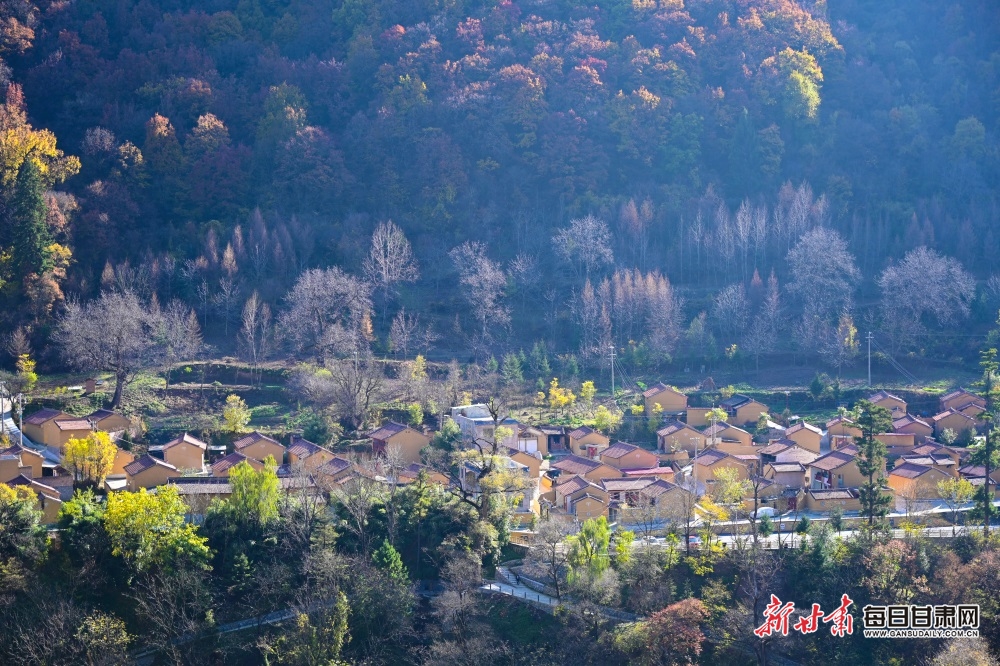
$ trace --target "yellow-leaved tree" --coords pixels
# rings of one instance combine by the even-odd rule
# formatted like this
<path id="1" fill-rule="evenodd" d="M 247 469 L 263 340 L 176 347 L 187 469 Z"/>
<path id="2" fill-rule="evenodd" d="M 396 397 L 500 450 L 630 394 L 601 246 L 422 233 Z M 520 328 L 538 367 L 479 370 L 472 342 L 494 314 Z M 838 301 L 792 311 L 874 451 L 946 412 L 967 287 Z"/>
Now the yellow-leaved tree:
<path id="1" fill-rule="evenodd" d="M 222 415 L 224 423 L 224 427 L 226 431 L 234 433 L 239 433 L 243 431 L 249 423 L 251 416 L 251 412 L 246 403 L 239 395 L 232 394 L 227 397 Z"/>
<path id="2" fill-rule="evenodd" d="M 96 431 L 84 438 L 70 438 L 65 445 L 63 465 L 73 474 L 75 482 L 79 483 L 88 482 L 100 486 L 113 469 L 116 456 L 118 451 L 117 447 L 106 432 Z"/>

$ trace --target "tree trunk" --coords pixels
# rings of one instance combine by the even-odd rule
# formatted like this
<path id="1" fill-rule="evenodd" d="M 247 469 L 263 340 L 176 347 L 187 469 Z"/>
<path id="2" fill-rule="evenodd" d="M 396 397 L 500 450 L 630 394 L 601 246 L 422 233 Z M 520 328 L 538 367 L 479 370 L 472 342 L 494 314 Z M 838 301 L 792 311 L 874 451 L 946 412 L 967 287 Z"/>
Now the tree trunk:
<path id="1" fill-rule="evenodd" d="M 120 405 L 123 394 L 123 392 L 125 381 L 125 375 L 121 373 L 116 373 L 115 379 L 116 381 L 115 390 L 110 407 L 111 411 L 117 409 Z"/>

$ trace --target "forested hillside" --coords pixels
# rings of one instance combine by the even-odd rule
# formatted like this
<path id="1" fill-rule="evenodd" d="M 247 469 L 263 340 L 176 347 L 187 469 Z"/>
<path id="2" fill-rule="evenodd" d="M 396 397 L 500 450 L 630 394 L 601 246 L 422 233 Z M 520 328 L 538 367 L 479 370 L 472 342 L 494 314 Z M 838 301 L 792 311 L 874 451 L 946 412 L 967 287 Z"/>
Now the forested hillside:
<path id="1" fill-rule="evenodd" d="M 305 269 L 338 265 L 347 275 L 361 275 L 376 225 L 392 219 L 413 246 L 413 271 L 385 282 L 366 274 L 374 293 L 371 328 L 384 349 L 400 304 L 432 326 L 428 339 L 447 337 L 441 355 L 544 342 L 556 351 L 588 355 L 611 340 L 631 348 L 636 364 L 714 358 L 728 351 L 756 361 L 774 351 L 797 349 L 837 367 L 855 352 L 842 349 L 843 333 L 864 325 L 879 332 L 883 347 L 951 358 L 976 348 L 925 334 L 969 319 L 986 326 L 1000 304 L 995 223 L 1000 179 L 1000 13 L 993 2 L 749 0 L 419 2 L 391 0 L 206 0 L 3 2 L 0 181 L 3 197 L 0 267 L 5 323 L 41 340 L 66 298 L 90 298 L 112 285 L 196 308 L 205 332 L 226 351 L 244 301 L 255 291 L 276 313 L 286 307 L 285 296 Z"/>

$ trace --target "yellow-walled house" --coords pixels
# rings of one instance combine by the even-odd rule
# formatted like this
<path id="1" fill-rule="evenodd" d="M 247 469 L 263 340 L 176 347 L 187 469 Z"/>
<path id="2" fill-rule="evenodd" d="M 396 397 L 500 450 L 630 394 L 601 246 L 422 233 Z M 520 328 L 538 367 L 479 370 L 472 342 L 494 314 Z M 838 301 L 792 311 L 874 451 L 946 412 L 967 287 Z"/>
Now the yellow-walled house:
<path id="1" fill-rule="evenodd" d="M 42 513 L 41 523 L 46 524 L 55 524 L 58 520 L 62 505 L 61 495 L 58 490 L 46 484 L 41 480 L 28 478 L 22 475 L 5 483 L 11 487 L 24 486 L 29 488 L 36 494 L 38 501 L 38 507 Z"/>
<path id="2" fill-rule="evenodd" d="M 715 449 L 708 449 L 702 452 L 694 459 L 693 464 L 696 469 L 692 469 L 692 475 L 696 477 L 699 483 L 703 483 L 711 487 L 717 478 L 716 473 L 721 470 L 731 468 L 737 470 L 739 479 L 749 479 L 750 473 L 747 464 L 738 458 Z"/>
<path id="3" fill-rule="evenodd" d="M 850 488 L 859 488 L 866 480 L 858 468 L 855 453 L 843 450 L 837 450 L 820 457 L 806 465 L 809 475 L 810 488 L 818 490 Z"/>
<path id="4" fill-rule="evenodd" d="M 597 458 L 601 452 L 610 446 L 610 439 L 603 434 L 587 426 L 582 426 L 568 433 L 570 449 L 574 455 L 591 458 Z"/>
<path id="5" fill-rule="evenodd" d="M 937 487 L 938 482 L 952 478 L 950 474 L 934 467 L 921 465 L 910 462 L 904 462 L 895 466 L 888 475 L 888 484 L 895 492 L 897 502 L 902 499 L 913 500 L 936 500 L 940 498 Z"/>
<path id="6" fill-rule="evenodd" d="M 599 461 L 578 456 L 570 455 L 563 458 L 551 465 L 552 469 L 559 470 L 561 477 L 574 475 L 581 476 L 594 483 L 600 483 L 601 479 L 619 477 L 623 476 L 621 471 Z"/>
<path id="7" fill-rule="evenodd" d="M 707 439 L 704 434 L 687 424 L 677 421 L 668 423 L 657 431 L 657 442 L 659 451 L 667 453 L 678 451 L 684 451 L 693 456 L 696 450 L 701 451 L 707 448 Z"/>
<path id="8" fill-rule="evenodd" d="M 129 431 L 132 426 L 131 421 L 124 416 L 116 412 L 105 409 L 99 409 L 84 417 L 84 420 L 94 423 L 99 430 L 109 433 L 115 439 L 123 433 Z"/>
<path id="9" fill-rule="evenodd" d="M 289 465 L 294 467 L 300 466 L 309 471 L 320 467 L 336 457 L 333 452 L 321 446 L 294 434 L 287 451 Z"/>
<path id="10" fill-rule="evenodd" d="M 618 442 L 601 453 L 600 458 L 601 462 L 605 464 L 620 470 L 654 468 L 659 466 L 659 458 L 655 453 L 624 442 Z"/>
<path id="11" fill-rule="evenodd" d="M 853 438 L 862 436 L 862 430 L 851 420 L 843 416 L 839 416 L 826 423 L 827 434 L 831 437 L 848 437 Z"/>
<path id="12" fill-rule="evenodd" d="M 234 441 L 234 450 L 250 458 L 263 462 L 269 457 L 273 458 L 276 465 L 281 466 L 284 461 L 285 447 L 275 440 L 262 434 L 258 431 L 254 431 Z"/>
<path id="13" fill-rule="evenodd" d="M 922 443 L 925 438 L 932 436 L 934 431 L 933 426 L 923 420 L 908 414 L 905 415 L 893 421 L 893 431 L 897 433 L 910 434 L 914 436 L 914 443 Z"/>
<path id="14" fill-rule="evenodd" d="M 522 424 L 518 424 L 517 429 L 517 450 L 525 452 L 529 454 L 538 453 L 543 457 L 549 454 L 549 450 L 548 443 L 549 439 L 549 435 L 538 428 Z"/>
<path id="15" fill-rule="evenodd" d="M 718 447 L 724 443 L 732 443 L 740 445 L 742 447 L 753 447 L 753 437 L 750 432 L 725 422 L 720 422 L 710 426 L 703 431 L 709 445 Z"/>
<path id="16" fill-rule="evenodd" d="M 971 430 L 975 430 L 978 422 L 973 418 L 953 409 L 934 415 L 932 419 L 935 435 L 940 436 L 947 428 L 958 434 Z"/>
<path id="17" fill-rule="evenodd" d="M 974 393 L 968 391 L 961 387 L 956 390 L 949 393 L 943 396 L 939 399 L 939 413 L 953 409 L 964 412 L 963 407 L 972 404 L 977 405 L 985 410 L 986 402 L 984 398 Z"/>
<path id="18" fill-rule="evenodd" d="M 26 437 L 36 444 L 48 446 L 55 446 L 55 442 L 59 441 L 58 429 L 54 423 L 59 419 L 74 419 L 73 416 L 62 411 L 48 408 L 44 408 L 24 418 L 22 431 Z"/>
<path id="19" fill-rule="evenodd" d="M 805 507 L 808 511 L 827 513 L 838 507 L 843 511 L 860 511 L 861 506 L 857 490 L 850 488 L 838 488 L 836 489 L 810 489 L 805 492 Z"/>
<path id="20" fill-rule="evenodd" d="M 512 459 L 528 468 L 529 477 L 536 479 L 540 478 L 541 474 L 541 464 L 542 460 L 539 453 L 531 453 L 521 450 L 517 450 L 505 448 L 507 455 Z"/>
<path id="21" fill-rule="evenodd" d="M 205 464 L 204 457 L 208 444 L 184 432 L 184 434 L 162 446 L 163 460 L 179 470 L 192 470 L 198 472 L 203 471 Z"/>
<path id="22" fill-rule="evenodd" d="M 391 449 L 398 447 L 402 459 L 408 463 L 421 462 L 420 451 L 430 444 L 431 438 L 424 434 L 408 426 L 390 421 L 368 435 L 372 440 L 372 448 L 374 456 L 383 455 Z"/>
<path id="23" fill-rule="evenodd" d="M 663 414 L 679 414 L 684 412 L 687 408 L 688 397 L 677 389 L 666 385 L 661 382 L 656 385 L 645 390 L 643 394 L 645 414 L 651 417 L 654 413 L 655 405 L 659 404 Z"/>
<path id="24" fill-rule="evenodd" d="M 795 442 L 799 447 L 817 454 L 821 452 L 821 443 L 823 435 L 822 431 L 818 428 L 803 421 L 801 421 L 786 429 L 785 438 Z"/>
<path id="25" fill-rule="evenodd" d="M 0 460 L 9 456 L 17 458 L 17 468 L 20 470 L 25 469 L 28 471 L 27 477 L 35 479 L 42 477 L 44 457 L 39 453 L 19 445 L 15 445 L 0 451 Z M 0 473 L 0 483 L 4 480 Z M 13 478 L 18 475 L 15 474 L 9 478 Z M 18 474 L 23 473 L 19 471 Z"/>
<path id="26" fill-rule="evenodd" d="M 116 454 L 111 475 L 120 475 L 125 474 L 125 467 L 130 464 L 135 460 L 135 456 L 131 452 L 118 448 Z"/>
<path id="27" fill-rule="evenodd" d="M 702 427 L 708 425 L 708 413 L 713 409 L 709 407 L 688 407 L 686 411 L 685 422 L 689 425 L 695 427 Z"/>
<path id="28" fill-rule="evenodd" d="M 737 425 L 756 424 L 761 415 L 770 412 L 767 406 L 745 395 L 736 394 L 731 397 L 721 402 L 720 407 L 724 409 L 729 416 L 727 422 Z"/>
<path id="29" fill-rule="evenodd" d="M 868 397 L 868 401 L 875 405 L 883 407 L 889 410 L 893 419 L 901 418 L 907 411 L 907 403 L 901 398 L 882 390 Z"/>
<path id="30" fill-rule="evenodd" d="M 126 481 L 127 490 L 135 492 L 142 488 L 150 488 L 165 484 L 169 479 L 181 476 L 180 471 L 172 465 L 150 455 L 146 454 L 125 467 Z"/>

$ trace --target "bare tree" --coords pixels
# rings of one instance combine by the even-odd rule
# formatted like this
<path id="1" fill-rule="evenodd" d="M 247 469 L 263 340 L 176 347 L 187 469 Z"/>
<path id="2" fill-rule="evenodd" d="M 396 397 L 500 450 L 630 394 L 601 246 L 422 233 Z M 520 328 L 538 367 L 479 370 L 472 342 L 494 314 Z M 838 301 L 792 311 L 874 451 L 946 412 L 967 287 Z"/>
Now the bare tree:
<path id="1" fill-rule="evenodd" d="M 364 560 L 369 561 L 373 551 L 374 527 L 371 523 L 374 508 L 382 502 L 384 491 L 382 482 L 374 478 L 373 470 L 369 467 L 354 475 L 347 481 L 337 486 L 333 493 L 341 510 L 341 526 L 355 538 Z"/>
<path id="2" fill-rule="evenodd" d="M 971 302 L 975 295 L 975 280 L 963 268 L 958 260 L 940 255 L 932 249 L 918 247 L 905 255 L 902 261 L 885 269 L 877 280 L 882 293 L 882 309 L 884 325 L 892 332 L 895 347 L 904 344 L 923 331 L 923 321 L 930 319 L 944 327 L 953 325 L 969 315 Z"/>
<path id="3" fill-rule="evenodd" d="M 508 272 L 517 287 L 521 307 L 524 308 L 527 297 L 540 282 L 541 278 L 539 265 L 536 256 L 525 253 L 520 253 L 509 263 Z"/>
<path id="4" fill-rule="evenodd" d="M 743 283 L 736 283 L 726 287 L 717 294 L 713 301 L 712 316 L 715 320 L 720 334 L 726 343 L 734 341 L 739 334 L 746 330 L 749 316 L 749 304 Z"/>
<path id="5" fill-rule="evenodd" d="M 383 316 L 386 303 L 393 294 L 397 284 L 405 282 L 415 282 L 419 277 L 419 269 L 410 244 L 402 230 L 390 220 L 379 224 L 373 233 L 369 255 L 365 259 L 363 265 L 364 274 L 371 284 L 381 292 L 383 303 Z"/>
<path id="6" fill-rule="evenodd" d="M 139 371 L 152 365 L 161 349 L 157 337 L 158 319 L 139 299 L 133 292 L 105 292 L 97 299 L 83 304 L 71 301 L 67 303 L 66 310 L 59 322 L 54 337 L 66 362 L 71 366 L 84 370 L 103 370 L 114 374 L 116 384 L 111 404 L 112 410 L 120 405 L 124 388 L 134 380 Z"/>
<path id="7" fill-rule="evenodd" d="M 781 317 L 781 307 L 777 279 L 772 271 L 768 284 L 768 293 L 758 312 L 743 339 L 744 348 L 754 356 L 756 367 L 759 371 L 759 360 L 761 355 L 769 353 L 774 350 L 776 346 Z"/>
<path id="8" fill-rule="evenodd" d="M 504 290 L 506 286 L 506 275 L 500 265 L 487 257 L 485 245 L 477 241 L 473 242 L 468 241 L 452 250 L 449 254 L 460 276 L 460 281 L 465 290 L 465 296 L 481 328 L 481 339 L 484 343 L 493 339 L 493 330 L 506 328 L 510 321 L 510 310 L 503 302 Z"/>
<path id="9" fill-rule="evenodd" d="M 362 323 L 371 310 L 370 290 L 367 284 L 335 267 L 324 269 L 310 269 L 301 274 L 293 288 L 286 298 L 288 309 L 279 317 L 279 326 L 282 336 L 298 351 L 311 350 L 319 359 L 333 353 L 347 354 L 360 349 L 362 337 L 361 332 Z"/>
<path id="10" fill-rule="evenodd" d="M 330 375 L 328 380 L 332 402 L 338 411 L 344 425 L 353 430 L 360 428 L 370 416 L 373 406 L 382 399 L 385 382 L 383 367 L 369 354 L 357 356 L 354 360 L 332 361 L 327 364 Z"/>
<path id="11" fill-rule="evenodd" d="M 4 349 L 12 358 L 16 360 L 22 355 L 31 353 L 31 346 L 28 334 L 24 327 L 18 327 L 8 335 L 4 337 Z"/>
<path id="12" fill-rule="evenodd" d="M 806 311 L 825 320 L 851 309 L 854 291 L 861 278 L 853 256 L 848 250 L 846 241 L 835 231 L 823 228 L 816 228 L 803 235 L 787 256 L 791 277 L 788 290 L 800 298 Z"/>
<path id="13" fill-rule="evenodd" d="M 201 332 L 196 312 L 175 298 L 162 311 L 157 321 L 159 342 L 162 347 L 162 352 L 165 368 L 165 383 L 169 387 L 171 370 L 174 365 L 180 361 L 194 359 L 204 347 Z"/>
<path id="14" fill-rule="evenodd" d="M 260 365 L 267 358 L 273 340 L 272 319 L 270 306 L 261 300 L 257 291 L 254 291 L 244 304 L 242 315 L 242 325 L 239 336 L 239 347 L 242 357 L 251 364 L 252 372 L 257 374 L 258 382 L 260 378 Z"/>
<path id="15" fill-rule="evenodd" d="M 393 351 L 405 358 L 408 356 L 410 347 L 418 331 L 419 325 L 419 314 L 415 315 L 408 315 L 405 308 L 401 308 L 394 318 L 390 328 L 390 333 L 389 337 L 390 345 Z"/>
<path id="16" fill-rule="evenodd" d="M 224 334 L 228 338 L 228 328 L 234 317 L 238 303 L 240 292 L 240 285 L 232 278 L 227 276 L 220 279 L 217 290 L 212 296 L 212 303 L 216 308 L 224 323 Z"/>
<path id="17" fill-rule="evenodd" d="M 614 263 L 614 257 L 611 245 L 612 238 L 607 223 L 591 214 L 584 217 L 571 220 L 569 228 L 560 229 L 551 239 L 556 256 L 575 267 L 579 276 L 581 267 L 583 271 L 582 277 L 589 277 L 594 270 Z"/>
<path id="18" fill-rule="evenodd" d="M 557 600 L 561 600 L 562 586 L 562 581 L 566 571 L 568 554 L 567 537 L 576 531 L 574 526 L 570 522 L 553 519 L 549 519 L 540 523 L 534 536 L 532 545 L 527 558 L 529 567 L 539 570 L 551 584 L 555 592 Z"/>

